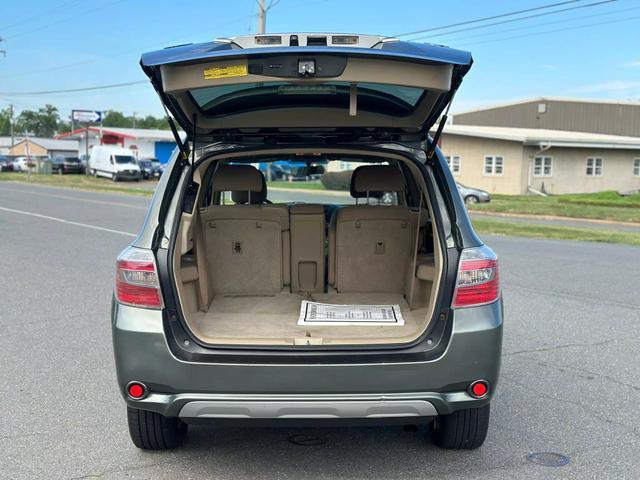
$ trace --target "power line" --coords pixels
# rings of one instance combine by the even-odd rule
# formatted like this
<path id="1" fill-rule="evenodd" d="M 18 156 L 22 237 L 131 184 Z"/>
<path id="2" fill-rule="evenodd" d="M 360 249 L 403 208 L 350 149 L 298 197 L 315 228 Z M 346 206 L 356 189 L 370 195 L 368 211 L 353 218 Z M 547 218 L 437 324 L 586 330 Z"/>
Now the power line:
<path id="1" fill-rule="evenodd" d="M 20 36 L 40 31 L 43 29 L 51 27 L 77 18 L 114 5 L 122 2 L 125 0 L 116 0 L 111 2 L 89 10 L 52 22 L 50 22 L 44 25 L 30 30 L 19 32 L 15 34 L 5 37 L 5 40 L 11 39 Z"/>
<path id="2" fill-rule="evenodd" d="M 452 42 L 457 42 L 464 41 L 475 38 L 483 38 L 500 35 L 510 32 L 543 27 L 549 25 L 553 25 L 570 21 L 582 20 L 596 17 L 600 17 L 613 15 L 629 11 L 640 10 L 640 6 L 638 6 L 619 10 L 576 17 L 538 24 L 517 27 L 494 32 L 485 32 L 473 35 L 466 35 L 450 40 Z"/>
<path id="3" fill-rule="evenodd" d="M 596 26 L 611 24 L 640 19 L 640 16 L 634 16 L 620 19 L 612 20 L 605 22 L 599 22 L 587 24 L 565 28 L 555 29 L 539 32 L 533 32 L 528 34 L 511 36 L 497 39 L 491 39 L 483 41 L 472 43 L 468 45 L 476 45 L 520 38 L 524 38 L 546 34 L 559 32 L 580 29 Z"/>
<path id="4" fill-rule="evenodd" d="M 129 86 L 141 84 L 149 84 L 145 79 L 140 81 L 134 81 L 118 83 L 96 86 L 79 88 L 55 90 L 23 92 L 0 92 L 0 96 L 22 96 L 43 95 L 65 93 L 84 92 L 89 91 L 109 89 Z"/>
<path id="5" fill-rule="evenodd" d="M 416 31 L 397 34 L 392 36 L 396 37 L 409 36 L 417 34 L 446 29 L 455 27 L 465 25 L 511 16 L 554 7 L 579 2 L 585 0 L 569 0 L 550 4 L 548 4 L 532 8 L 495 15 L 461 22 L 424 29 Z"/>
<path id="6" fill-rule="evenodd" d="M 72 0 L 61 3 L 54 7 L 40 12 L 34 15 L 30 16 L 18 21 L 11 24 L 0 27 L 0 30 L 6 30 L 29 22 L 34 19 L 40 18 L 40 17 L 59 10 L 75 3 L 79 3 L 81 0 Z"/>
<path id="7" fill-rule="evenodd" d="M 618 0 L 598 0 L 600 1 L 575 6 L 548 12 L 544 12 L 517 18 L 500 21 L 472 27 L 455 30 L 438 34 L 438 36 L 447 35 L 474 30 L 485 28 L 498 25 L 526 20 L 534 18 L 562 13 L 569 11 L 597 6 L 614 2 Z M 433 37 L 435 35 L 428 35 L 410 39 L 413 41 L 420 40 Z"/>

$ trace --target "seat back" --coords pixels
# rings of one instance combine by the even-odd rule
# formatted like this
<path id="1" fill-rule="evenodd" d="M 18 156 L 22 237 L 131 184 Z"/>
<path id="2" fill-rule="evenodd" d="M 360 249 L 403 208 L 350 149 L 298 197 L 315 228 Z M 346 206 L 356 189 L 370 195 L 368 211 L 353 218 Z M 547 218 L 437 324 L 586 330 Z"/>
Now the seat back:
<path id="1" fill-rule="evenodd" d="M 340 292 L 383 292 L 404 293 L 406 279 L 411 257 L 413 240 L 417 226 L 417 214 L 405 206 L 366 205 L 344 206 L 337 210 L 331 222 L 329 240 L 329 282 Z M 351 195 L 356 198 L 376 198 L 383 192 L 404 192 L 404 180 L 399 170 L 392 165 L 359 166 L 353 173 L 351 184 Z"/>
<path id="2" fill-rule="evenodd" d="M 213 205 L 204 210 L 201 215 L 207 254 L 209 276 L 214 294 L 255 295 L 279 293 L 285 284 L 289 284 L 289 221 L 287 209 L 276 206 L 257 204 L 263 202 L 266 197 L 266 187 L 262 174 L 252 166 L 244 165 L 221 166 L 212 177 L 214 193 L 231 191 L 233 200 L 238 203 L 230 205 Z"/>

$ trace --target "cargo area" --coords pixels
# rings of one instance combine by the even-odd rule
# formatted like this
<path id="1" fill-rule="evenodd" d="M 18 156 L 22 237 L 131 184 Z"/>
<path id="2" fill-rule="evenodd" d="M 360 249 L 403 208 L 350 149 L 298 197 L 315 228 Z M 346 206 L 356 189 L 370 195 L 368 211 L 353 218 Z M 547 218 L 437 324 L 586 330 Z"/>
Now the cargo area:
<path id="1" fill-rule="evenodd" d="M 173 269 L 184 321 L 194 336 L 203 343 L 214 345 L 325 346 L 341 345 L 398 344 L 410 342 L 421 336 L 431 321 L 442 270 L 442 256 L 424 179 L 417 167 L 399 156 L 390 155 L 383 157 L 361 157 L 350 178 L 351 201 L 344 204 L 270 203 L 264 174 L 246 159 L 231 158 L 215 159 L 202 163 L 193 176 L 199 187 L 193 212 L 182 213 L 173 258 Z M 332 307 L 328 321 L 322 324 L 306 324 L 301 319 L 303 302 L 313 302 L 313 308 L 323 309 L 325 304 L 345 307 Z M 397 319 L 379 321 L 373 312 L 397 312 Z M 327 152 L 322 155 L 339 158 L 338 152 Z"/>

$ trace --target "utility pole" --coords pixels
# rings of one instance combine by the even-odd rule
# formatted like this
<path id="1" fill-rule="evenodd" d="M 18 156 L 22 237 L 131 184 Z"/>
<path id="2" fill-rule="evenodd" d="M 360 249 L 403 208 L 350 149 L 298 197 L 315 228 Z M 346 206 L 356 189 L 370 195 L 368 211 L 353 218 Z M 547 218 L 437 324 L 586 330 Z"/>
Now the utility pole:
<path id="1" fill-rule="evenodd" d="M 11 147 L 13 147 L 15 142 L 14 129 L 14 108 L 12 104 L 9 105 L 10 119 L 9 117 L 10 123 L 10 131 L 11 143 Z"/>
<path id="2" fill-rule="evenodd" d="M 258 17 L 257 34 L 264 34 L 266 30 L 266 15 L 267 9 L 265 6 L 265 0 L 258 0 Z"/>

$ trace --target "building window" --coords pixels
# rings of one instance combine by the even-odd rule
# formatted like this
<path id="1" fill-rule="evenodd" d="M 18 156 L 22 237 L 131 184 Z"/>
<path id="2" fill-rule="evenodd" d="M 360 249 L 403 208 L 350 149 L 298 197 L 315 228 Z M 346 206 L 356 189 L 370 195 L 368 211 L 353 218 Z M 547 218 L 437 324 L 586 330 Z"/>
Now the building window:
<path id="1" fill-rule="evenodd" d="M 460 156 L 456 155 L 453 155 L 449 156 L 445 156 L 446 161 L 450 169 L 454 175 L 458 174 L 460 172 L 461 164 Z"/>
<path id="2" fill-rule="evenodd" d="M 533 175 L 537 177 L 547 177 L 552 176 L 552 157 L 546 156 L 539 156 L 534 158 L 534 162 Z"/>
<path id="3" fill-rule="evenodd" d="M 603 167 L 603 159 L 596 157 L 587 158 L 586 171 L 586 176 L 601 176 Z"/>
<path id="4" fill-rule="evenodd" d="M 503 174 L 504 158 L 501 156 L 484 156 L 484 175 L 498 176 Z"/>
<path id="5" fill-rule="evenodd" d="M 634 158 L 633 169 L 633 175 L 636 176 L 640 176 L 640 158 L 636 158 L 635 160 Z"/>

